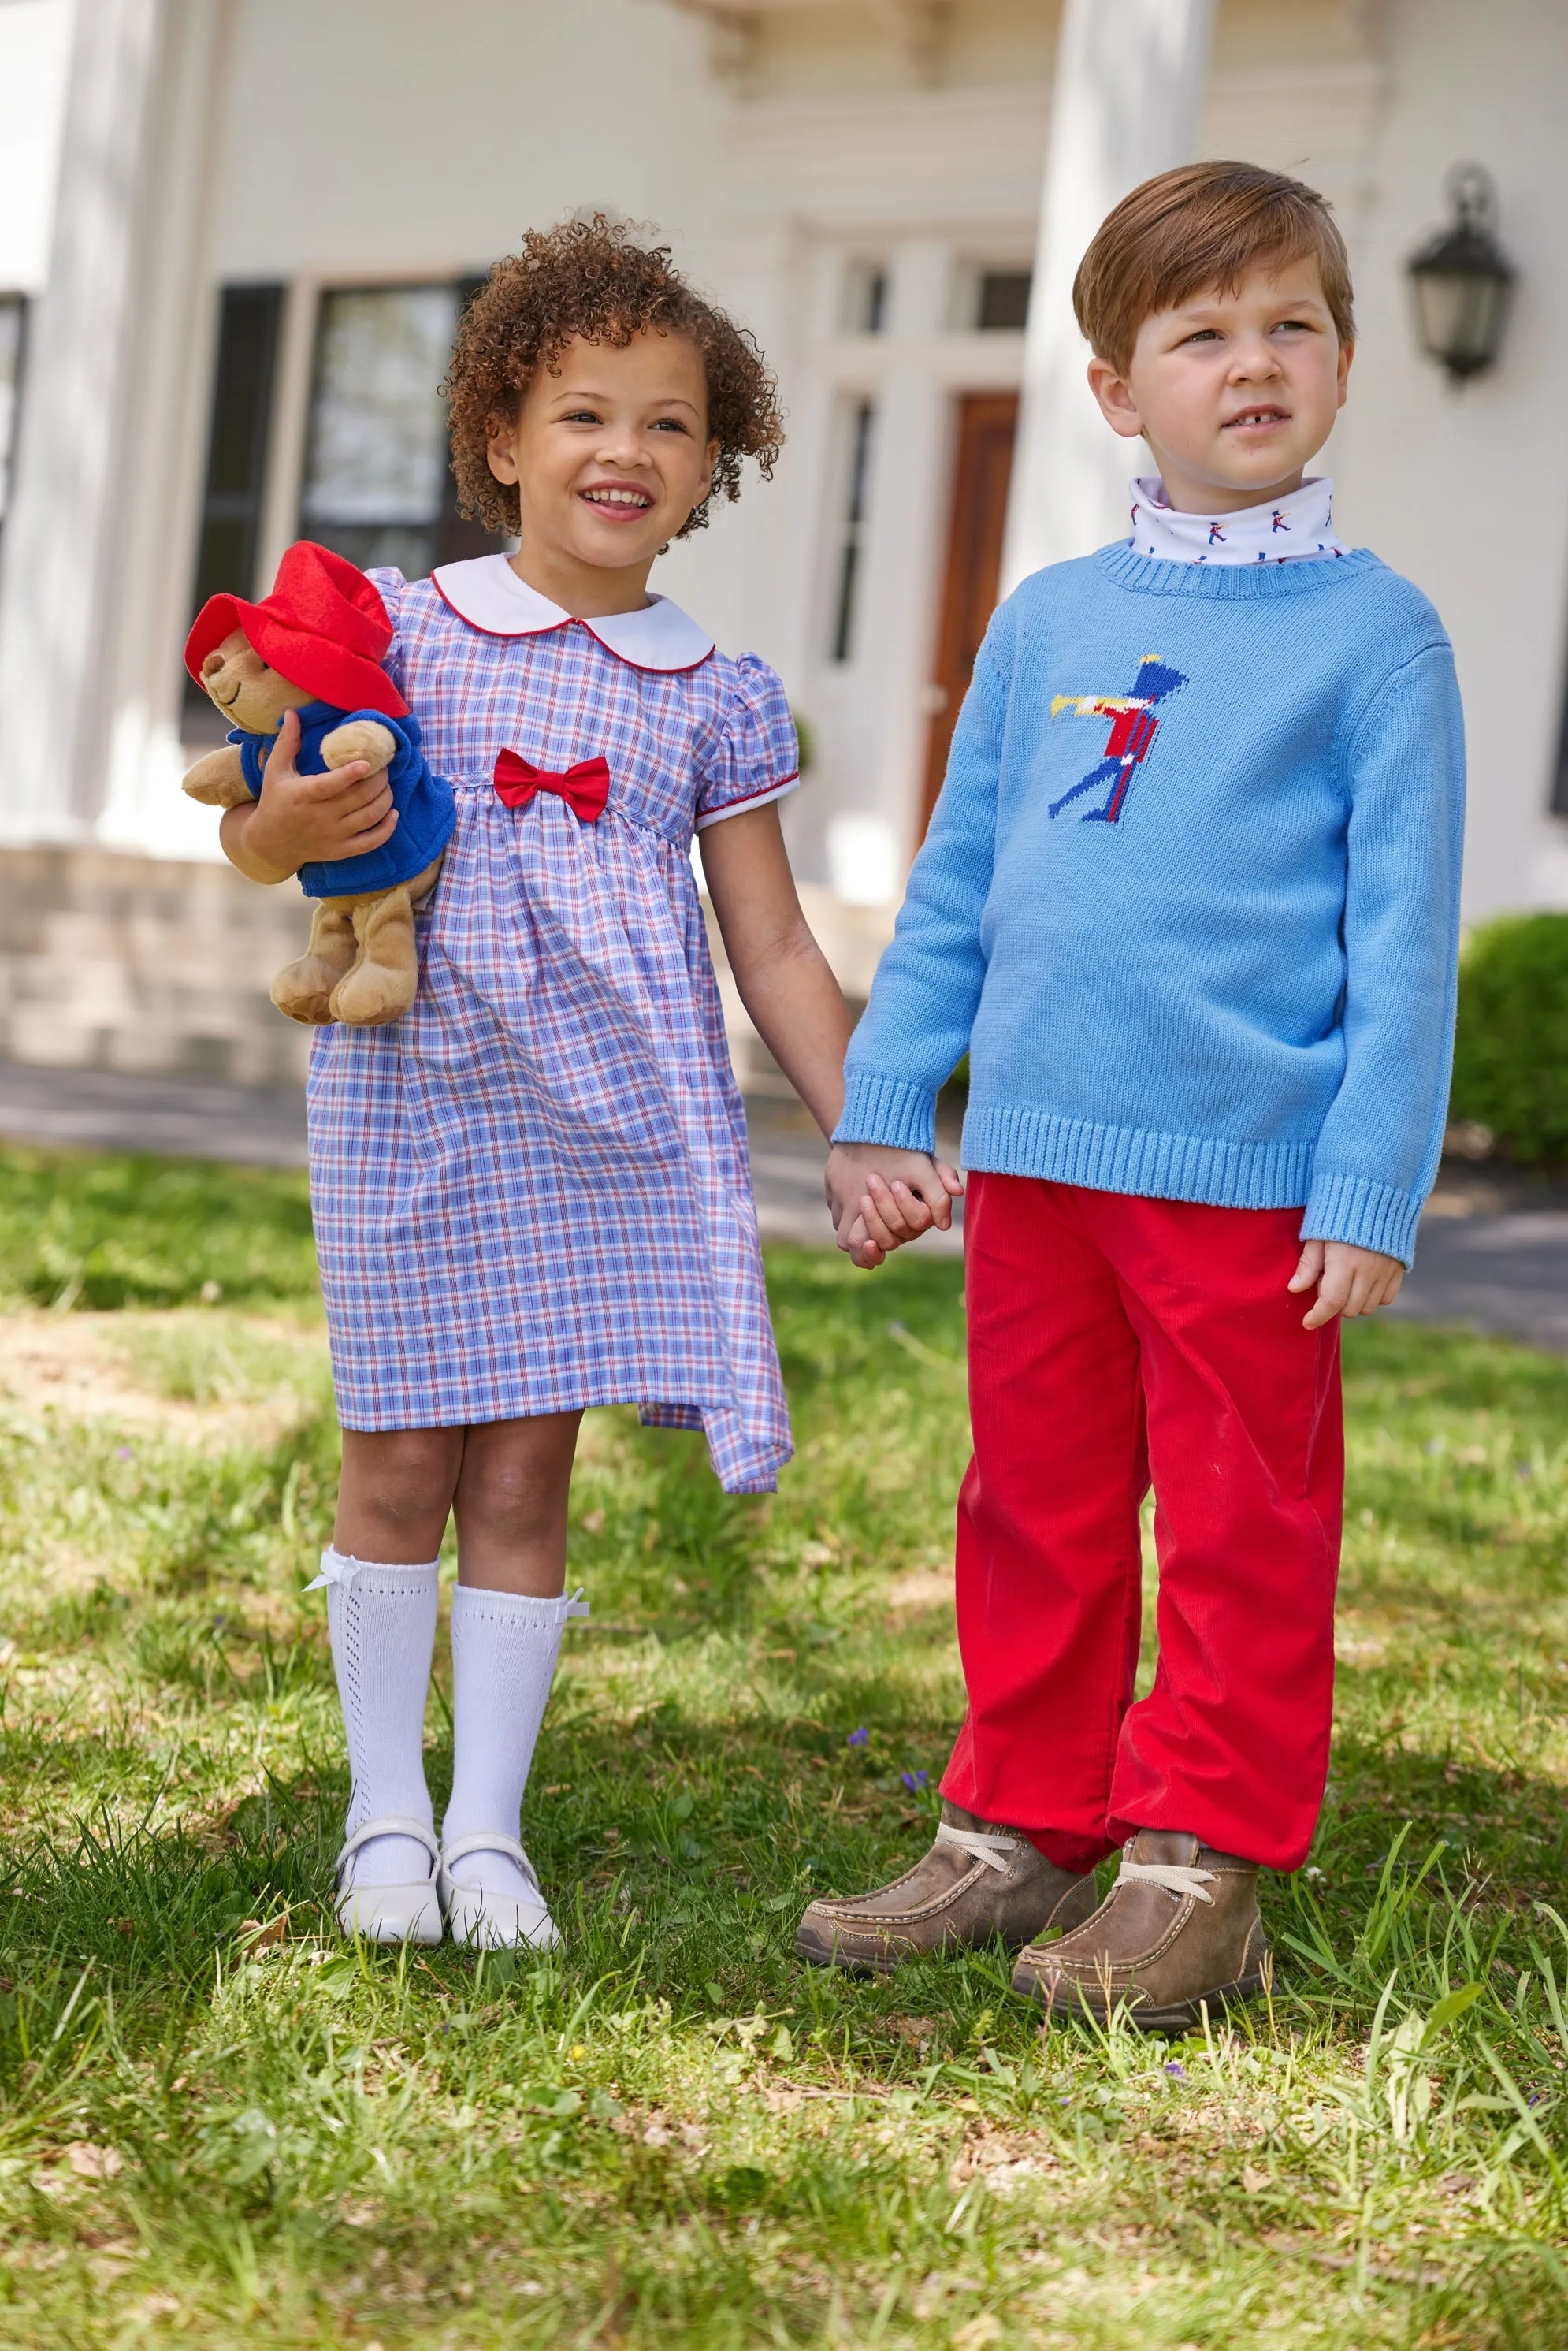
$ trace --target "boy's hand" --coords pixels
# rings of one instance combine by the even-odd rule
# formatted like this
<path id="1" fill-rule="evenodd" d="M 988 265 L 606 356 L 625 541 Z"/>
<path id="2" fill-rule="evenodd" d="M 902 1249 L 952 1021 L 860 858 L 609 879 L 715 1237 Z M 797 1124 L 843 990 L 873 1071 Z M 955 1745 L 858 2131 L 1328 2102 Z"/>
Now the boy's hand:
<path id="1" fill-rule="evenodd" d="M 963 1194 L 963 1180 L 955 1169 L 926 1154 L 862 1144 L 834 1144 L 826 1166 L 824 1189 L 840 1246 L 863 1270 L 877 1268 L 893 1249 L 933 1228 L 949 1229 L 952 1219 L 951 1199 Z"/>
<path id="2" fill-rule="evenodd" d="M 262 798 L 225 818 L 224 846 L 256 879 L 282 879 L 297 872 L 303 864 L 360 855 L 382 846 L 399 823 L 387 770 L 361 759 L 319 775 L 301 775 L 294 764 L 300 737 L 298 714 L 287 712 L 265 769 Z"/>
<path id="3" fill-rule="evenodd" d="M 1401 1288 L 1405 1270 L 1401 1261 L 1392 1256 L 1343 1242 L 1312 1239 L 1303 1243 L 1300 1262 L 1288 1288 L 1294 1293 L 1317 1289 L 1318 1296 L 1303 1320 L 1304 1329 L 1319 1329 L 1337 1317 L 1370 1314 L 1393 1301 Z"/>

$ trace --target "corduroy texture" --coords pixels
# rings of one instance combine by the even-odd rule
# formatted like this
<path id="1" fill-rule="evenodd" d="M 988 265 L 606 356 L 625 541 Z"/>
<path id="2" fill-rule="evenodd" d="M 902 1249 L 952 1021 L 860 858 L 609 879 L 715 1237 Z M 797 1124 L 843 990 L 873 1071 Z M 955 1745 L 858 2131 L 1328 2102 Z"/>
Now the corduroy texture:
<path id="1" fill-rule="evenodd" d="M 972 1179 L 966 1225 L 966 1297 L 975 1454 L 959 1498 L 956 1603 L 968 1709 L 942 1790 L 964 1810 L 1018 1827 L 1059 1867 L 1082 1872 L 1140 1828 L 1188 1831 L 1220 1851 L 1285 1871 L 1301 1865 L 1317 1819 L 1327 1766 L 1333 1680 L 1333 1611 L 1343 1490 L 1337 1322 L 1309 1333 L 1288 1284 L 1299 1253 L 1294 1215 L 1138 1197 L 984 1174 Z M 1158 1669 L 1150 1696 L 1133 1704 L 1143 1609 L 1139 1504 L 1152 1479 L 1156 1503 Z"/>
<path id="2" fill-rule="evenodd" d="M 1142 559 L 1124 544 L 1034 575 L 995 614 L 958 724 L 946 780 L 850 1056 L 841 1139 L 930 1149 L 936 1092 L 967 1050 L 971 1066 L 963 1157 L 973 1167 L 1146 1196 L 1244 1207 L 1304 1207 L 1302 1236 L 1351 1241 L 1411 1260 L 1416 1220 L 1440 1156 L 1453 1026 L 1463 802 L 1463 729 L 1448 641 L 1426 599 L 1367 552 L 1320 562 L 1226 568 Z"/>
<path id="3" fill-rule="evenodd" d="M 423 1770 L 423 1726 L 437 1614 L 438 1562 L 411 1566 L 350 1562 L 329 1552 L 327 1559 L 349 1565 L 353 1572 L 329 1579 L 327 1589 L 330 1643 L 345 1725 L 352 1785 L 344 1834 L 350 1836 L 369 1820 L 396 1814 L 432 1824 L 433 1809 Z M 374 1838 L 352 1858 L 352 1882 L 362 1886 L 413 1884 L 430 1875 L 430 1855 L 408 1837 Z"/>
<path id="4" fill-rule="evenodd" d="M 455 1750 L 452 1793 L 443 1821 L 443 1839 L 448 1842 L 489 1830 L 520 1842 L 521 1803 L 555 1673 L 564 1624 L 582 1605 L 566 1597 L 540 1599 L 459 1584 L 454 1593 L 451 1623 Z M 531 1892 L 515 1865 L 500 1854 L 479 1850 L 457 1865 L 462 1881 L 495 1895 L 525 1900 Z"/>

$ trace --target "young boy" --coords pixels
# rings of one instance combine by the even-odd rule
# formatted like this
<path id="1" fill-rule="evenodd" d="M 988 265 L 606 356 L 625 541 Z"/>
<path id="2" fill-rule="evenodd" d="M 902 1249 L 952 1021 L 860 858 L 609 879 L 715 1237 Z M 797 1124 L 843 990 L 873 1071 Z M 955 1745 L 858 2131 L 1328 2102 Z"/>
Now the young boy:
<path id="1" fill-rule="evenodd" d="M 1453 1022 L 1462 811 L 1462 725 L 1448 642 L 1418 590 L 1333 534 L 1329 481 L 1304 477 L 1344 398 L 1354 336 L 1347 256 L 1322 199 L 1302 184 L 1248 164 L 1202 162 L 1134 190 L 1097 233 L 1074 287 L 1095 395 L 1116 432 L 1146 440 L 1159 475 L 1134 483 L 1132 538 L 1030 578 L 993 617 L 956 732 L 946 785 L 847 1065 L 848 1096 L 828 1174 L 841 1243 L 865 1264 L 945 1217 L 958 1180 L 932 1159 L 936 1091 L 968 1050 L 967 1300 L 975 1453 L 958 1502 L 957 1624 L 968 1697 L 935 1847 L 893 1886 L 807 1909 L 797 1945 L 808 1959 L 885 1970 L 905 1958 L 1002 1938 L 1021 1949 L 1013 1984 L 1054 2009 L 1178 2029 L 1264 1980 L 1258 1869 L 1295 1870 L 1307 1854 L 1326 1779 L 1343 1476 L 1337 1321 L 1394 1299 L 1439 1156 Z M 1151 1695 L 1132 1705 L 1140 1630 L 1140 1501 L 1155 1491 L 1160 1665 Z M 1120 1876 L 1096 1908 L 1093 1865 L 1121 1846 Z"/>

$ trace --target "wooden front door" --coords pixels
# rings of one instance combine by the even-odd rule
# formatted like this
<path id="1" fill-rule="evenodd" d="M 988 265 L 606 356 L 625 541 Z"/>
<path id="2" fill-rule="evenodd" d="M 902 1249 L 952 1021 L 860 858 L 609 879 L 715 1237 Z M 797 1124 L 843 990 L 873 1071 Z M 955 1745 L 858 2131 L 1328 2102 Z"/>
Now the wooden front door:
<path id="1" fill-rule="evenodd" d="M 956 457 L 947 540 L 944 590 L 931 696 L 932 707 L 920 831 L 923 836 L 943 781 L 955 725 L 982 639 L 997 601 L 1008 497 L 1019 410 L 1016 392 L 989 392 L 963 396 L 959 403 Z"/>

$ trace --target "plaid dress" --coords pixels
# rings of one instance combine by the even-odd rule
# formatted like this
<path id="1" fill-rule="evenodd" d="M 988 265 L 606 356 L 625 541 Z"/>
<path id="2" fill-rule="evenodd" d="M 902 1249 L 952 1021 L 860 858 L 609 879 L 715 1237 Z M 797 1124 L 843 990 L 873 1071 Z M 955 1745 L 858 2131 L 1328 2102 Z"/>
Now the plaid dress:
<path id="1" fill-rule="evenodd" d="M 704 1429 L 716 1471 L 727 1491 L 770 1491 L 792 1447 L 765 1291 L 742 1118 L 689 854 L 694 831 L 789 789 L 799 763 L 793 726 L 778 676 L 753 655 L 730 661 L 673 604 L 583 624 L 547 603 L 493 556 L 410 585 L 395 570 L 372 573 L 396 629 L 387 667 L 421 720 L 431 768 L 453 780 L 458 816 L 437 888 L 418 915 L 422 980 L 411 1012 L 385 1028 L 322 1027 L 315 1036 L 308 1094 L 312 1197 L 341 1425 L 357 1431 L 465 1425 L 633 1400 L 649 1425 Z M 520 809 L 503 805 L 491 777 L 503 747 L 551 774 L 601 757 L 612 778 L 603 816 L 588 824 L 548 788 Z"/>

